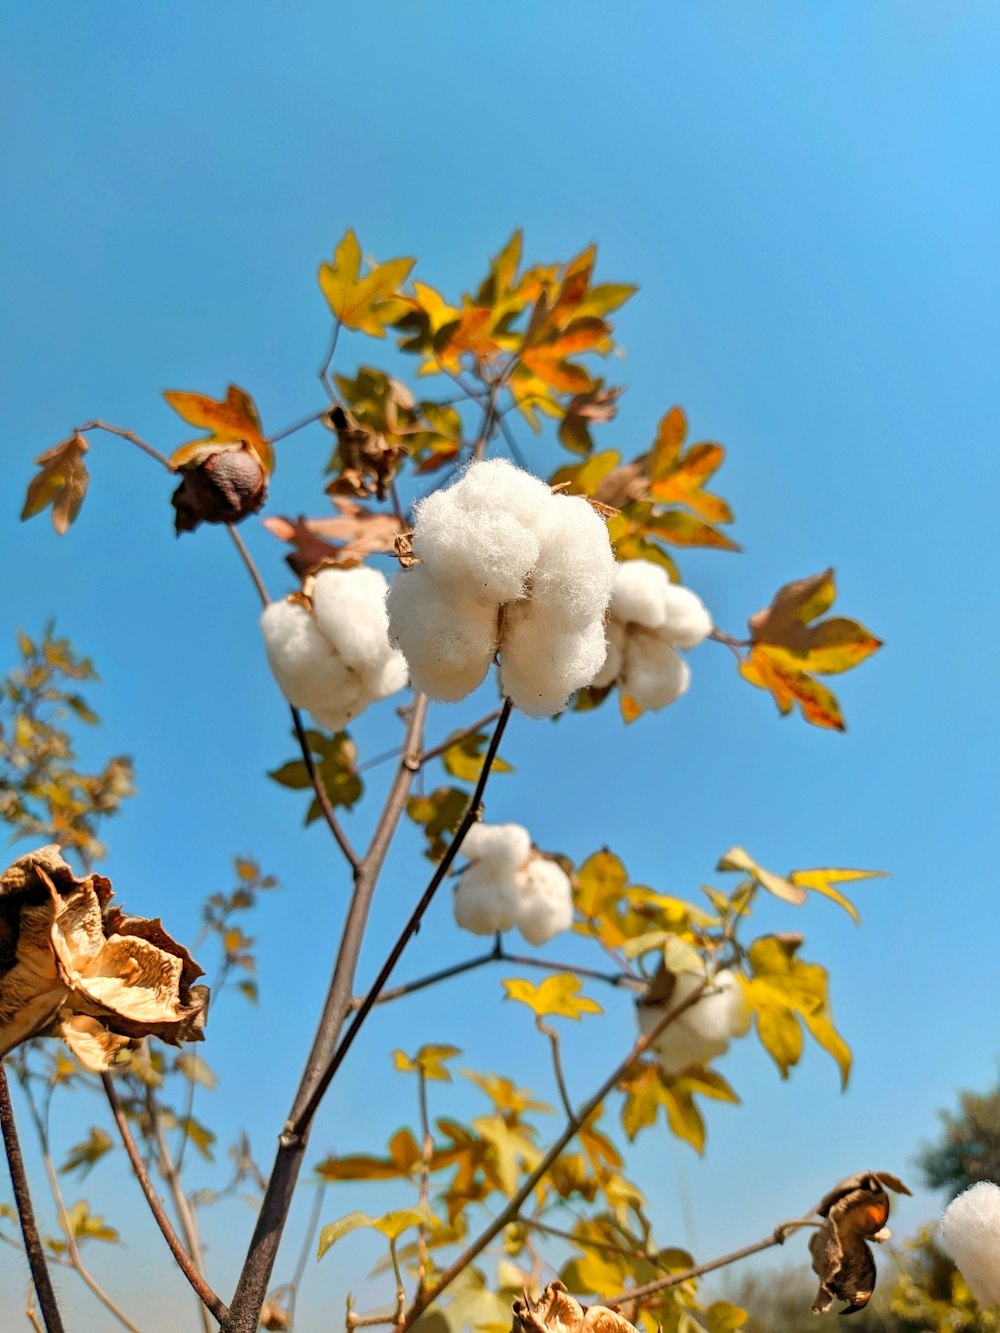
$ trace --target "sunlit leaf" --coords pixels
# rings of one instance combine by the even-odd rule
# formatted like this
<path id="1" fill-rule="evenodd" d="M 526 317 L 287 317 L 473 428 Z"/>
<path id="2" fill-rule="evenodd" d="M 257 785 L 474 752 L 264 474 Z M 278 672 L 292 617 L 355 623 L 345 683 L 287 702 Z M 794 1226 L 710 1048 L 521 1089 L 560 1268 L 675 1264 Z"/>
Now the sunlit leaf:
<path id="1" fill-rule="evenodd" d="M 741 847 L 732 848 L 720 858 L 717 868 L 721 871 L 741 871 L 749 874 L 764 889 L 778 898 L 797 906 L 804 904 L 807 895 L 804 887 L 790 879 L 773 873 L 763 868 Z"/>
<path id="2" fill-rule="evenodd" d="M 253 453 L 266 475 L 274 470 L 273 450 L 264 435 L 258 411 L 252 397 L 237 385 L 229 384 L 224 400 L 215 400 L 208 396 L 187 391 L 165 391 L 163 397 L 184 420 L 199 429 L 207 429 L 211 435 L 185 445 L 175 451 L 170 460 L 172 467 L 181 468 L 195 460 L 208 444 L 243 444 Z"/>
<path id="3" fill-rule="evenodd" d="M 75 435 L 38 456 L 34 462 L 42 469 L 30 482 L 20 517 L 23 522 L 51 506 L 53 527 L 59 535 L 64 535 L 78 514 L 88 487 L 89 474 L 83 458 L 90 448 L 82 434 Z"/>
<path id="4" fill-rule="evenodd" d="M 408 1229 L 428 1222 L 433 1216 L 425 1206 L 392 1211 L 380 1217 L 373 1217 L 359 1211 L 352 1212 L 335 1222 L 323 1227 L 320 1233 L 317 1258 L 321 1258 L 342 1237 L 360 1228 L 372 1228 L 394 1241 Z"/>
<path id="5" fill-rule="evenodd" d="M 393 1054 L 395 1069 L 405 1072 L 420 1072 L 425 1079 L 433 1081 L 451 1081 L 451 1074 L 444 1066 L 444 1061 L 455 1057 L 461 1054 L 461 1049 L 450 1045 L 422 1045 L 414 1056 L 410 1057 L 401 1050 L 396 1050 Z"/>
<path id="6" fill-rule="evenodd" d="M 408 305 L 398 296 L 398 289 L 407 278 L 415 262 L 411 258 L 396 259 L 373 267 L 364 277 L 360 276 L 361 250 L 353 230 L 348 230 L 335 251 L 333 263 L 322 263 L 319 272 L 319 284 L 334 315 L 345 326 L 380 338 L 385 336 L 385 327 L 405 314 Z"/>
<path id="7" fill-rule="evenodd" d="M 461 735 L 447 747 L 441 757 L 445 767 L 450 774 L 460 780 L 473 783 L 478 780 L 490 738 L 488 733 L 484 731 Z M 512 767 L 498 755 L 493 761 L 492 773 L 513 772 Z"/>
<path id="8" fill-rule="evenodd" d="M 539 1017 L 559 1016 L 577 1020 L 585 1013 L 603 1013 L 602 1007 L 590 998 L 580 994 L 582 984 L 578 978 L 568 973 L 560 973 L 545 978 L 537 987 L 525 979 L 505 979 L 501 982 L 507 993 L 505 998 L 525 1004 Z"/>

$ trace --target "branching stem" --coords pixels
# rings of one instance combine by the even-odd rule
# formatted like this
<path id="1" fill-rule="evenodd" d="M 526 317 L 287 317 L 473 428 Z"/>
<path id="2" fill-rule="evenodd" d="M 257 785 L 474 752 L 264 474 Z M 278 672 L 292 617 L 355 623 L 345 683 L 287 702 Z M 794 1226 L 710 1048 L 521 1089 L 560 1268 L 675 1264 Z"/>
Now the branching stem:
<path id="1" fill-rule="evenodd" d="M 75 428 L 77 434 L 85 434 L 93 430 L 99 430 L 129 441 L 152 457 L 170 472 L 175 471 L 169 459 L 133 432 L 110 424 L 100 419 L 94 419 Z"/>

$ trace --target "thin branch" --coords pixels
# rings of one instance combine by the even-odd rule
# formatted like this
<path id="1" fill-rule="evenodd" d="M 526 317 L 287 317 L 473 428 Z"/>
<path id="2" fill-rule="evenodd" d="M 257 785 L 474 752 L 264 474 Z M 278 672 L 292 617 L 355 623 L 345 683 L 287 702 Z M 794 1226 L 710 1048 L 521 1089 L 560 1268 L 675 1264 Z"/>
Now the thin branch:
<path id="1" fill-rule="evenodd" d="M 500 715 L 501 709 L 495 709 L 474 723 L 466 727 L 460 732 L 451 734 L 442 742 L 421 754 L 419 762 L 421 766 L 444 753 L 454 745 L 471 736 L 497 721 Z"/>
<path id="2" fill-rule="evenodd" d="M 75 428 L 77 433 L 84 434 L 93 430 L 100 430 L 126 440 L 132 443 L 152 457 L 170 472 L 175 471 L 169 459 L 133 432 L 110 424 L 100 419 L 95 419 Z"/>
<path id="3" fill-rule="evenodd" d="M 199 1298 L 220 1323 L 227 1313 L 227 1308 L 198 1271 L 190 1255 L 181 1242 L 160 1202 L 127 1121 L 116 1089 L 110 1075 L 104 1073 L 102 1080 L 114 1119 L 133 1170 L 152 1214 L 176 1262 Z"/>
<path id="4" fill-rule="evenodd" d="M 312 424 L 328 417 L 330 409 L 325 408 L 300 419 L 288 427 L 268 437 L 268 443 L 273 444 L 294 434 Z"/>
<path id="5" fill-rule="evenodd" d="M 562 1106 L 568 1118 L 572 1119 L 574 1115 L 572 1103 L 569 1096 L 562 1065 L 558 1031 L 546 1024 L 540 1017 L 535 1020 L 538 1030 L 549 1038 L 551 1045 L 553 1068 Z"/>
<path id="6" fill-rule="evenodd" d="M 256 588 L 262 603 L 266 607 L 270 602 L 270 598 L 260 573 L 247 548 L 236 526 L 232 524 L 226 525 L 239 554 Z"/>
<path id="7" fill-rule="evenodd" d="M 33 1210 L 27 1177 L 18 1139 L 6 1070 L 0 1060 L 0 1123 L 26 1254 L 47 1333 L 63 1333 L 64 1328 L 52 1285 Z"/>
<path id="8" fill-rule="evenodd" d="M 580 1247 L 610 1254 L 625 1255 L 631 1258 L 640 1258 L 662 1269 L 663 1265 L 659 1263 L 656 1254 L 634 1248 L 627 1248 L 622 1245 L 589 1237 L 583 1237 L 555 1227 L 536 1218 L 521 1218 L 521 1224 L 526 1227 L 556 1238 L 567 1240 Z"/>
<path id="9" fill-rule="evenodd" d="M 549 959 L 509 953 L 502 951 L 497 955 L 498 960 L 521 966 L 551 971 L 569 972 L 579 977 L 584 977 L 604 983 L 613 987 L 642 992 L 647 989 L 647 983 L 634 975 L 625 972 L 611 973 L 604 972 L 574 963 L 562 963 Z"/>
<path id="10" fill-rule="evenodd" d="M 625 1291 L 604 1299 L 603 1303 L 609 1305 L 631 1303 L 683 1283 L 777 1245 L 782 1245 L 792 1232 L 803 1227 L 817 1227 L 824 1224 L 814 1219 L 804 1218 L 780 1223 L 768 1237 L 711 1261 L 672 1274 L 668 1277 Z"/>
<path id="11" fill-rule="evenodd" d="M 320 773 L 316 765 L 299 710 L 295 706 L 289 705 L 294 727 L 309 779 L 324 818 L 335 840 L 354 871 L 358 872 L 360 861 L 337 818 Z"/>
<path id="12" fill-rule="evenodd" d="M 323 361 L 318 371 L 318 375 L 323 386 L 335 405 L 340 401 L 329 375 L 330 368 L 334 357 L 342 325 L 339 317 L 335 322 Z"/>
<path id="13" fill-rule="evenodd" d="M 529 466 L 519 446 L 511 428 L 504 415 L 499 415 L 498 422 L 500 429 L 509 450 L 516 464 L 526 471 L 530 471 Z"/>
<path id="14" fill-rule="evenodd" d="M 433 1140 L 430 1129 L 427 1095 L 427 1081 L 423 1068 L 418 1068 L 419 1098 L 419 1106 L 422 1134 L 422 1154 L 418 1205 L 423 1211 L 428 1207 L 431 1159 L 433 1154 Z M 428 1251 L 427 1246 L 426 1225 L 422 1220 L 418 1227 L 417 1292 L 423 1288 L 426 1280 Z"/>
<path id="15" fill-rule="evenodd" d="M 318 1227 L 326 1189 L 325 1182 L 317 1188 L 302 1244 L 291 1281 L 285 1289 L 288 1293 L 287 1303 L 289 1315 L 294 1319 L 295 1307 L 301 1282 L 312 1250 L 316 1231 Z"/>
<path id="16" fill-rule="evenodd" d="M 374 1004 L 384 1004 L 414 993 L 440 982 L 473 970 L 498 960 L 501 956 L 495 949 L 488 953 L 442 969 L 436 972 L 393 988 L 384 990 L 375 1000 Z M 368 996 L 357 996 L 351 1001 L 350 1010 L 354 1011 L 360 1008 Z"/>

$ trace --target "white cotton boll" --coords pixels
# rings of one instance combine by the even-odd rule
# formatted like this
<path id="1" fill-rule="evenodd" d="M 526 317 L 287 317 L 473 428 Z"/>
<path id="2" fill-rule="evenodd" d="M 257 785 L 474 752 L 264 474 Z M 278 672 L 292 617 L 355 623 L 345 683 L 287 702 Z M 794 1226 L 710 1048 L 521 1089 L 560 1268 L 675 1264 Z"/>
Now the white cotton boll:
<path id="1" fill-rule="evenodd" d="M 459 926 L 477 935 L 489 935 L 510 929 L 516 922 L 519 903 L 519 890 L 513 873 L 509 868 L 473 863 L 460 876 L 454 892 L 454 917 Z"/>
<path id="2" fill-rule="evenodd" d="M 459 504 L 468 509 L 503 510 L 528 529 L 536 529 L 553 496 L 550 487 L 542 480 L 502 459 L 493 459 L 473 462 L 449 492 Z"/>
<path id="3" fill-rule="evenodd" d="M 604 688 L 613 684 L 620 676 L 623 666 L 626 635 L 625 626 L 619 621 L 613 618 L 605 625 L 606 643 L 606 655 L 604 664 L 590 684 L 596 688 Z"/>
<path id="4" fill-rule="evenodd" d="M 984 1181 L 976 1184 L 959 1195 L 944 1211 L 941 1223 L 941 1236 L 944 1247 L 954 1260 L 977 1302 L 985 1308 L 1000 1305 L 1000 1187 L 993 1183 Z"/>
<path id="5" fill-rule="evenodd" d="M 690 682 L 690 667 L 659 634 L 637 629 L 627 634 L 620 684 L 623 693 L 634 700 L 644 710 L 656 710 L 672 704 L 688 689 Z"/>
<path id="6" fill-rule="evenodd" d="M 535 857 L 520 875 L 520 902 L 516 925 L 521 934 L 529 943 L 537 946 L 545 944 L 557 934 L 570 929 L 573 919 L 573 903 L 571 882 L 560 866 L 551 859 Z"/>
<path id="7" fill-rule="evenodd" d="M 537 529 L 541 550 L 531 575 L 532 601 L 539 610 L 544 610 L 553 628 L 565 630 L 584 628 L 589 622 L 603 617 L 611 595 L 617 568 L 604 521 L 585 498 L 575 496 L 552 495 Z"/>
<path id="8" fill-rule="evenodd" d="M 548 717 L 563 709 L 574 691 L 590 683 L 603 665 L 606 653 L 603 624 L 598 619 L 580 630 L 560 633 L 552 630 L 547 617 L 531 603 L 509 610 L 502 643 L 500 680 L 503 693 L 521 710 L 533 717 Z"/>
<path id="9" fill-rule="evenodd" d="M 406 659 L 400 651 L 390 649 L 387 657 L 376 672 L 367 673 L 365 679 L 373 700 L 381 700 L 405 688 L 408 682 L 409 674 Z"/>
<path id="10" fill-rule="evenodd" d="M 496 648 L 496 607 L 452 593 L 438 582 L 427 566 L 420 565 L 397 575 L 391 586 L 387 603 L 390 628 L 390 641 L 399 647 L 405 657 L 414 686 L 437 701 L 456 701 L 462 699 L 480 684 L 486 676 Z"/>
<path id="11" fill-rule="evenodd" d="M 537 535 L 503 508 L 501 501 L 494 500 L 487 506 L 468 507 L 457 503 L 457 486 L 430 495 L 416 506 L 414 531 L 412 542 L 414 553 L 429 566 L 439 581 L 483 601 L 505 602 L 523 595 L 527 575 L 538 558 L 539 544 Z"/>
<path id="12" fill-rule="evenodd" d="M 311 595 L 314 616 L 319 629 L 335 648 L 344 663 L 363 674 L 379 669 L 389 653 L 388 622 L 385 606 L 388 585 L 384 576 L 377 570 L 361 566 L 345 569 L 330 567 L 320 570 L 314 578 Z"/>
<path id="13" fill-rule="evenodd" d="M 469 861 L 499 869 L 505 869 L 513 873 L 527 861 L 531 851 L 531 839 L 527 829 L 515 823 L 492 825 L 481 823 L 473 824 L 466 834 L 461 846 L 461 852 Z"/>
<path id="14" fill-rule="evenodd" d="M 650 629 L 657 629 L 663 626 L 666 614 L 665 595 L 671 585 L 669 575 L 665 568 L 647 560 L 637 559 L 626 561 L 618 566 L 610 604 L 612 615 L 623 622 L 638 624 Z"/>
<path id="15" fill-rule="evenodd" d="M 705 1064 L 726 1052 L 731 1037 L 745 1035 L 749 1028 L 750 1014 L 738 977 L 723 969 L 711 979 L 704 994 L 666 1027 L 652 1043 L 650 1048 L 666 1073 L 675 1074 L 693 1064 Z M 695 973 L 678 973 L 667 1009 L 672 1009 L 681 1004 L 705 983 L 705 977 Z M 645 1035 L 663 1018 L 664 1006 L 639 1004 L 637 1010 L 640 1031 Z"/>
<path id="16" fill-rule="evenodd" d="M 674 646 L 687 649 L 697 646 L 711 633 L 713 626 L 712 618 L 701 599 L 690 589 L 669 583 L 665 590 L 663 631 L 664 635 Z"/>
<path id="17" fill-rule="evenodd" d="M 295 706 L 305 706 L 301 697 L 326 669 L 332 656 L 332 648 L 322 635 L 308 611 L 300 604 L 283 600 L 271 603 L 264 609 L 260 622 L 270 667 L 286 699 Z"/>

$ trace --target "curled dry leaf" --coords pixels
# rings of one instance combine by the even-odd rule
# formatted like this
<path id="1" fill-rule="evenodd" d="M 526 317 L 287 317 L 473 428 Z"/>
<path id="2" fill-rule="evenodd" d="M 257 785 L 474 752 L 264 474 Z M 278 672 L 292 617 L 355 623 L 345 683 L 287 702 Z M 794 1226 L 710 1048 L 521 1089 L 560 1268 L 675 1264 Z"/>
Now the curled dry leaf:
<path id="1" fill-rule="evenodd" d="M 820 1279 L 819 1291 L 812 1308 L 815 1314 L 828 1313 L 835 1298 L 847 1303 L 841 1314 L 849 1314 L 863 1309 L 871 1299 L 876 1281 L 876 1267 L 868 1242 L 880 1242 L 890 1237 L 886 1224 L 891 1210 L 887 1189 L 910 1195 L 910 1191 L 897 1177 L 885 1172 L 864 1172 L 844 1179 L 820 1201 L 815 1210 L 826 1221 L 809 1239 L 813 1268 Z"/>
<path id="2" fill-rule="evenodd" d="M 333 503 L 339 514 L 332 518 L 299 518 L 295 521 L 277 516 L 264 519 L 263 526 L 278 538 L 293 545 L 294 549 L 286 558 L 286 562 L 302 578 L 328 563 L 353 564 L 366 555 L 389 553 L 394 551 L 396 536 L 402 526 L 394 514 L 370 512 L 349 498 L 333 495 Z M 327 539 L 340 539 L 341 545 Z"/>
<path id="3" fill-rule="evenodd" d="M 78 879 L 61 855 L 59 846 L 52 843 L 16 860 L 0 878 L 0 1057 L 34 1035 L 60 1035 L 88 1069 L 98 1072 L 107 1069 L 118 1051 L 150 1035 L 174 1045 L 202 1038 L 209 997 L 208 987 L 192 984 L 203 972 L 187 951 L 167 934 L 159 920 L 129 916 L 111 905 L 111 882 L 97 874 Z"/>
<path id="4" fill-rule="evenodd" d="M 59 535 L 64 535 L 76 517 L 85 496 L 89 481 L 89 475 L 84 459 L 89 447 L 83 435 L 75 434 L 34 459 L 40 469 L 29 485 L 21 514 L 22 521 L 34 516 L 51 505 L 53 526 Z"/>
<path id="5" fill-rule="evenodd" d="M 326 488 L 330 496 L 345 495 L 365 498 L 373 494 L 380 500 L 385 498 L 386 491 L 405 452 L 401 445 L 389 443 L 384 435 L 359 422 L 350 411 L 336 405 L 326 419 L 337 436 L 339 461 L 339 471 Z"/>
<path id="6" fill-rule="evenodd" d="M 567 1292 L 563 1283 L 557 1280 L 547 1286 L 537 1301 L 533 1301 L 525 1288 L 522 1297 L 514 1301 L 512 1308 L 512 1333 L 637 1333 L 635 1326 L 616 1311 L 602 1305 L 583 1306 Z"/>

